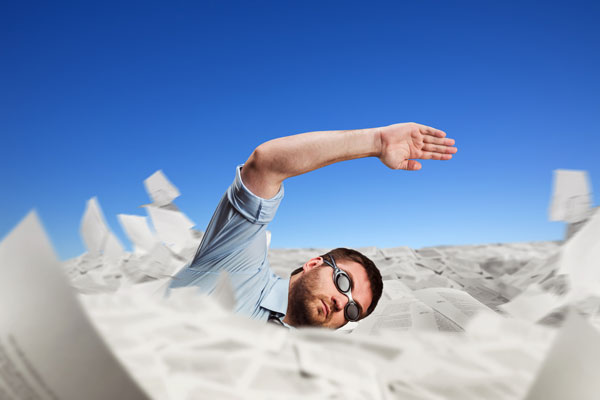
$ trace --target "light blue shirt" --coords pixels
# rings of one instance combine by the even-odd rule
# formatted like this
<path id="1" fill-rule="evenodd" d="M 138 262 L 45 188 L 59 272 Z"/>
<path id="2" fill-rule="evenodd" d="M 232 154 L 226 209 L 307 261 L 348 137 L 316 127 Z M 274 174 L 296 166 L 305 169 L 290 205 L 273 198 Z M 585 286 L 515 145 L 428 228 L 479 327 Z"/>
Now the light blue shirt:
<path id="1" fill-rule="evenodd" d="M 172 280 L 169 287 L 196 286 L 204 293 L 210 294 L 214 291 L 218 276 L 223 271 L 227 271 L 236 297 L 235 311 L 246 315 L 252 318 L 266 321 L 271 311 L 284 315 L 287 311 L 289 279 L 283 279 L 272 272 L 267 257 L 266 229 L 269 222 L 273 219 L 284 194 L 283 184 L 275 196 L 270 199 L 263 199 L 253 194 L 241 181 L 241 165 L 236 168 L 235 179 L 220 201 L 208 226 L 192 263 L 181 269 Z"/>

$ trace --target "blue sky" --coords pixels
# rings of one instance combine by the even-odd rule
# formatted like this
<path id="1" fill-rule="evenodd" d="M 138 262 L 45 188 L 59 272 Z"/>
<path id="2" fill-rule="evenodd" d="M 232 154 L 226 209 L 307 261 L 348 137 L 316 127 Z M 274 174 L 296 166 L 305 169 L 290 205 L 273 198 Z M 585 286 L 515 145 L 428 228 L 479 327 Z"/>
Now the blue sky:
<path id="1" fill-rule="evenodd" d="M 36 208 L 61 258 L 73 257 L 85 251 L 78 232 L 86 200 L 97 195 L 112 230 L 127 243 L 115 216 L 120 213 L 145 215 L 139 205 L 149 202 L 141 181 L 160 168 L 183 193 L 176 203 L 203 230 L 224 190 L 233 180 L 235 166 L 244 161 L 259 143 L 276 137 L 315 130 L 366 128 L 411 120 L 443 129 L 458 142 L 459 152 L 451 162 L 425 162 L 420 172 L 389 171 L 375 158 L 340 163 L 285 182 L 286 196 L 272 225 L 273 247 L 410 246 L 551 240 L 562 238 L 564 224 L 548 222 L 547 211 L 554 168 L 589 170 L 595 194 L 600 186 L 600 133 L 597 122 L 600 115 L 600 5 L 592 2 L 453 2 L 431 1 L 393 2 L 143 2 L 15 2 L 4 6 L 0 18 L 2 61 L 0 65 L 0 182 L 0 237 L 6 235 L 31 209 Z"/>

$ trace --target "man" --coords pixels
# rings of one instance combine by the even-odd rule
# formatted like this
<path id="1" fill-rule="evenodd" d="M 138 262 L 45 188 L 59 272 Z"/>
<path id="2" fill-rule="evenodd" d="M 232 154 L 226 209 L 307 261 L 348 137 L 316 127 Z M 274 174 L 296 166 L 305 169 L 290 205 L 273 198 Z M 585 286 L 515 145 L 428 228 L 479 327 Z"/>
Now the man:
<path id="1" fill-rule="evenodd" d="M 382 277 L 372 261 L 357 251 L 341 248 L 309 260 L 287 279 L 276 276 L 270 269 L 267 256 L 266 227 L 274 216 L 283 195 L 283 181 L 287 178 L 306 173 L 333 163 L 363 157 L 377 157 L 391 169 L 419 170 L 421 165 L 418 159 L 449 160 L 457 150 L 452 139 L 448 139 L 443 131 L 415 123 L 406 123 L 362 130 L 313 132 L 274 139 L 262 144 L 255 149 L 245 164 L 237 167 L 235 179 L 222 198 L 211 220 L 192 263 L 180 270 L 171 283 L 170 288 L 193 285 L 210 294 L 214 290 L 218 276 L 223 271 L 228 272 L 236 297 L 236 311 L 260 320 L 274 320 L 289 326 L 319 326 L 338 329 L 349 321 L 357 321 L 369 315 L 374 309 L 382 293 Z"/>

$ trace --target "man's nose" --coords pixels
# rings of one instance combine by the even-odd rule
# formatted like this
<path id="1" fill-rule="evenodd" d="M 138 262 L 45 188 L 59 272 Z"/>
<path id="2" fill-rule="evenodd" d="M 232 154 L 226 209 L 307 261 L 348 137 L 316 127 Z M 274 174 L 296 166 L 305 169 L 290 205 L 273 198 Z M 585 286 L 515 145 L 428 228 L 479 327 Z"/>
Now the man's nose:
<path id="1" fill-rule="evenodd" d="M 338 292 L 337 294 L 332 297 L 332 300 L 335 305 L 337 311 L 342 310 L 343 310 L 346 305 L 348 301 L 348 298 L 344 295 L 343 294 Z"/>

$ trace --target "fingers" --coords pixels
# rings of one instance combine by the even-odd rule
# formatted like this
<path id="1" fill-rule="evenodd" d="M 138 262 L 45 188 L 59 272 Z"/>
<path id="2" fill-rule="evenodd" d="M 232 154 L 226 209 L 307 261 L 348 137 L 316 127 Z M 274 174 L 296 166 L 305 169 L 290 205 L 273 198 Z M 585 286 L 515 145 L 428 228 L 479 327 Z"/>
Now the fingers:
<path id="1" fill-rule="evenodd" d="M 452 146 L 455 144 L 455 139 L 447 138 L 445 132 L 429 127 L 423 125 L 421 129 L 423 136 L 423 143 L 421 159 L 450 160 L 453 154 L 457 152 L 457 148 Z"/>
<path id="2" fill-rule="evenodd" d="M 452 154 L 444 154 L 436 152 L 430 152 L 424 151 L 419 159 L 443 160 L 448 160 L 452 159 Z"/>
<path id="3" fill-rule="evenodd" d="M 429 126 L 419 124 L 419 128 L 420 132 L 424 135 L 428 135 L 439 138 L 444 138 L 447 134 L 443 131 Z"/>
<path id="4" fill-rule="evenodd" d="M 428 135 L 424 135 L 423 138 L 423 142 L 425 143 L 436 144 L 440 145 L 451 146 L 455 144 L 455 140 L 454 139 L 446 138 L 439 138 Z"/>
<path id="5" fill-rule="evenodd" d="M 412 171 L 420 170 L 422 166 L 421 163 L 415 160 L 404 160 L 401 165 L 401 169 L 408 170 L 414 170 Z"/>
<path id="6" fill-rule="evenodd" d="M 427 152 L 437 153 L 444 154 L 453 154 L 457 152 L 457 148 L 449 146 L 432 144 L 427 143 L 423 145 L 422 150 L 422 151 Z"/>
<path id="7" fill-rule="evenodd" d="M 457 152 L 457 147 L 451 147 L 455 144 L 455 140 L 450 138 L 446 138 L 446 132 L 424 125 L 420 125 L 420 130 L 423 136 L 422 137 L 425 144 L 422 148 L 423 152 L 440 153 L 443 155 L 453 154 Z M 444 156 L 440 158 L 431 156 L 431 159 L 442 159 L 444 160 L 453 158 Z"/>

